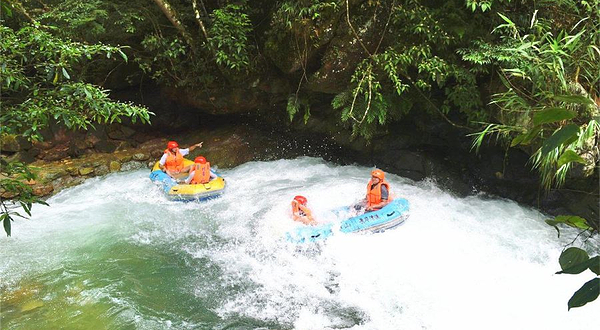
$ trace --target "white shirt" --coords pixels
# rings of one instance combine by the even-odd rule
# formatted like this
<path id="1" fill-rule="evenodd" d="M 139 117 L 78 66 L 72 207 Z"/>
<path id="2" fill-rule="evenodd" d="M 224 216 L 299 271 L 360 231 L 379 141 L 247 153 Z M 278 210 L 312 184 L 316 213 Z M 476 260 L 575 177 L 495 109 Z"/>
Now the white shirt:
<path id="1" fill-rule="evenodd" d="M 163 155 L 158 163 L 162 166 L 164 166 L 165 163 L 167 158 L 167 153 L 163 153 Z M 179 149 L 179 153 L 180 152 L 182 156 L 185 156 L 189 154 L 189 148 L 185 148 L 187 149 Z"/>

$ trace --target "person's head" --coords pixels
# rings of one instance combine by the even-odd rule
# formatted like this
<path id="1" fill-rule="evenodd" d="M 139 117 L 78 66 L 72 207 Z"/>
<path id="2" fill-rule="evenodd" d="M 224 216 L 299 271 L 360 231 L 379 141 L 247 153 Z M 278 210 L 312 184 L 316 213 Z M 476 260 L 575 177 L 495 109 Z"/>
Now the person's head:
<path id="1" fill-rule="evenodd" d="M 385 177 L 385 173 L 382 171 L 378 169 L 376 169 L 371 172 L 371 176 L 372 180 L 374 183 L 378 183 L 384 181 Z"/>
<path id="2" fill-rule="evenodd" d="M 176 152 L 179 146 L 177 142 L 175 141 L 169 141 L 167 145 L 167 149 L 171 151 L 172 152 Z"/>
<path id="3" fill-rule="evenodd" d="M 206 158 L 202 156 L 199 156 L 194 159 L 194 163 L 199 164 L 206 164 Z"/>
<path id="4" fill-rule="evenodd" d="M 299 196 L 295 196 L 294 199 L 296 201 L 300 204 L 302 205 L 306 205 L 307 204 L 307 200 L 306 197 L 298 195 Z"/>

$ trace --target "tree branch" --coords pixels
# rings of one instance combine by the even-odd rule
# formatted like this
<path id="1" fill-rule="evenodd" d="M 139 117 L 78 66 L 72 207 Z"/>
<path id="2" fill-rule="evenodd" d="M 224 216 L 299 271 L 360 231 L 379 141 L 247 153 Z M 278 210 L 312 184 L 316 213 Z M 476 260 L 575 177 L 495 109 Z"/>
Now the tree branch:
<path id="1" fill-rule="evenodd" d="M 182 23 L 177 17 L 177 13 L 173 7 L 165 0 L 153 0 L 160 8 L 163 13 L 169 20 L 172 24 L 180 33 L 191 48 L 192 52 L 195 52 L 194 41 L 190 35 L 187 31 Z"/>
<path id="2" fill-rule="evenodd" d="M 201 18 L 201 16 L 200 12 L 198 8 L 197 0 L 193 0 L 192 3 L 193 8 L 195 15 L 195 17 L 204 36 L 208 44 L 208 39 L 209 39 L 205 26 Z"/>

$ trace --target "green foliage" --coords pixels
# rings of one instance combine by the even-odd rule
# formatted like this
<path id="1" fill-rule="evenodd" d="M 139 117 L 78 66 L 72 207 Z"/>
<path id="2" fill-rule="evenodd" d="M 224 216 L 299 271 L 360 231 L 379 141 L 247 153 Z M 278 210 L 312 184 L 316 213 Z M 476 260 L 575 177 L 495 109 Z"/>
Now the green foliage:
<path id="1" fill-rule="evenodd" d="M 568 302 L 568 309 L 579 307 L 583 306 L 589 302 L 594 301 L 599 296 L 600 288 L 600 278 L 597 277 L 587 282 L 572 296 Z"/>
<path id="2" fill-rule="evenodd" d="M 430 112 L 431 114 L 444 116 L 452 111 L 458 111 L 469 121 L 481 121 L 489 118 L 483 108 L 475 72 L 466 69 L 455 55 L 454 50 L 473 29 L 466 25 L 466 13 L 457 8 L 458 2 L 450 1 L 440 4 L 430 4 L 423 1 L 405 1 L 400 3 L 392 2 L 381 2 L 373 5 L 380 16 L 383 11 L 385 19 L 381 19 L 379 28 L 383 35 L 378 33 L 376 41 L 370 43 L 374 51 L 368 51 L 368 57 L 356 66 L 348 89 L 335 98 L 331 106 L 341 110 L 341 121 L 352 120 L 354 133 L 369 138 L 378 126 L 399 118 L 407 113 L 414 107 Z M 358 35 L 359 41 L 367 51 L 366 41 L 362 41 L 362 36 Z M 375 25 L 375 22 L 365 22 L 365 26 Z M 411 102 L 399 101 L 406 98 L 412 98 Z M 351 91 L 352 97 L 345 96 Z M 401 34 L 402 38 L 393 38 Z"/>
<path id="3" fill-rule="evenodd" d="M 576 162 L 592 169 L 598 158 L 584 159 L 580 155 L 598 148 L 599 125 L 598 120 L 599 109 L 592 99 L 598 95 L 598 84 L 600 80 L 600 51 L 597 46 L 600 25 L 597 21 L 597 10 L 584 4 L 566 0 L 556 4 L 541 5 L 528 17 L 517 16 L 515 20 L 508 15 L 498 14 L 502 23 L 492 32 L 500 38 L 492 41 L 477 40 L 471 48 L 459 51 L 464 59 L 479 67 L 478 71 L 485 71 L 484 67 L 496 66 L 504 90 L 493 95 L 491 104 L 495 106 L 497 112 L 494 119 L 507 129 L 502 132 L 501 140 L 512 147 L 519 146 L 533 146 L 532 165 L 540 171 L 542 184 L 547 190 L 554 186 L 560 187 L 565 181 L 568 173 Z M 559 9 L 567 9 L 572 16 L 567 22 L 553 25 L 550 16 Z M 478 137 L 497 133 L 489 130 L 483 130 L 478 135 L 477 144 L 484 140 Z M 573 25 L 566 26 L 571 20 Z"/>
<path id="4" fill-rule="evenodd" d="M 41 131 L 54 121 L 73 129 L 86 129 L 96 123 L 107 123 L 118 122 L 125 116 L 134 121 L 149 122 L 151 113 L 145 108 L 126 103 L 117 102 L 110 99 L 106 90 L 80 80 L 79 75 L 94 57 L 103 56 L 110 58 L 115 54 L 126 60 L 126 56 L 120 48 L 99 44 L 90 45 L 59 38 L 44 30 L 38 25 L 24 27 L 16 31 L 4 25 L 0 25 L 0 60 L 2 111 L 0 118 L 0 134 L 11 134 L 34 140 L 42 140 Z M 1 216 L 6 234 L 11 235 L 11 224 L 15 216 L 23 216 L 14 210 L 20 206 L 29 216 L 33 202 L 46 204 L 35 196 L 26 182 L 35 179 L 35 175 L 26 165 L 16 162 L 10 162 L 3 159 L 0 170 Z"/>
<path id="5" fill-rule="evenodd" d="M 600 275 L 600 256 L 596 255 L 590 259 L 588 252 L 580 248 L 571 246 L 562 251 L 558 261 L 562 270 L 555 273 L 558 274 L 579 274 L 589 269 L 591 271 L 596 274 L 595 278 L 585 283 L 580 289 L 575 292 L 568 302 L 568 311 L 572 308 L 583 306 L 590 302 L 594 301 L 599 296 L 600 290 L 600 278 L 597 276 Z M 583 218 L 575 216 L 558 216 L 553 219 L 546 220 L 546 223 L 554 227 L 560 236 L 559 224 L 564 224 L 570 227 L 582 230 L 578 236 L 589 233 L 588 239 L 594 234 L 594 229 L 588 225 L 587 220 Z"/>
<path id="6" fill-rule="evenodd" d="M 290 121 L 293 121 L 294 115 L 303 109 L 304 113 L 303 120 L 305 125 L 310 117 L 310 102 L 306 99 L 297 97 L 297 95 L 289 95 L 286 109 L 289 115 Z"/>
<path id="7" fill-rule="evenodd" d="M 118 121 L 124 116 L 147 123 L 151 114 L 144 108 L 111 100 L 105 90 L 90 84 L 77 81 L 76 72 L 83 70 L 84 62 L 91 60 L 94 56 L 103 55 L 109 58 L 115 53 L 125 59 L 127 58 L 120 48 L 100 44 L 87 45 L 58 38 L 36 27 L 25 27 L 16 32 L 6 26 L 0 26 L 0 56 L 2 79 L 3 112 L 0 118 L 3 124 L 0 129 L 2 133 L 18 134 L 31 139 L 37 140 L 41 139 L 40 131 L 47 126 L 52 119 L 74 129 L 84 129 L 95 123 L 107 123 Z"/>
<path id="8" fill-rule="evenodd" d="M 15 217 L 27 218 L 25 216 L 31 216 L 31 208 L 34 203 L 46 205 L 46 203 L 33 194 L 32 188 L 26 183 L 35 179 L 35 175 L 32 171 L 31 168 L 20 162 L 10 162 L 0 158 L 0 174 L 3 179 L 0 179 L 0 192 L 3 194 L 0 198 L 0 220 L 7 235 L 11 236 L 11 222 L 13 222 Z M 25 211 L 27 215 L 23 215 L 18 212 L 19 208 Z"/>
<path id="9" fill-rule="evenodd" d="M 65 0 L 57 2 L 53 7 L 48 7 L 38 18 L 39 22 L 46 25 L 56 27 L 53 31 L 61 37 L 88 41 L 98 41 L 98 37 L 107 31 L 105 27 L 108 17 L 108 9 L 105 2 L 98 0 L 81 1 L 79 0 Z"/>
<path id="10" fill-rule="evenodd" d="M 249 71 L 250 60 L 249 55 L 250 51 L 248 41 L 248 36 L 252 30 L 252 25 L 248 16 L 245 12 L 246 7 L 236 4 L 227 4 L 225 7 L 214 10 L 211 15 L 213 22 L 209 30 L 210 37 L 209 42 L 211 47 L 214 51 L 215 60 L 217 64 L 237 72 L 242 71 Z"/>

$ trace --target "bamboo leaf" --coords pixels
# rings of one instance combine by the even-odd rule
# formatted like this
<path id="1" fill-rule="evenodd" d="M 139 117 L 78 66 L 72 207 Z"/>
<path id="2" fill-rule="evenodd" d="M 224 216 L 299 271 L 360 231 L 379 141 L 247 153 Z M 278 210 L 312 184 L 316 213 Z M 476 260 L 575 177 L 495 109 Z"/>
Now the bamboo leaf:
<path id="1" fill-rule="evenodd" d="M 509 18 L 504 15 L 500 13 L 497 14 L 501 17 L 501 18 L 512 26 L 516 25 L 512 22 Z"/>
<path id="2" fill-rule="evenodd" d="M 5 231 L 7 235 L 7 236 L 11 236 L 11 222 L 9 221 L 13 220 L 8 216 L 5 216 L 3 220 L 3 226 Z M 8 215 L 7 213 L 6 215 Z"/>
<path id="3" fill-rule="evenodd" d="M 541 131 L 541 127 L 537 126 L 538 127 L 535 127 L 531 130 L 525 133 L 521 134 L 514 138 L 511 144 L 511 148 L 519 144 L 524 145 L 529 145 L 533 139 L 537 136 L 538 136 Z"/>
<path id="4" fill-rule="evenodd" d="M 557 165 L 559 168 L 566 164 L 571 162 L 575 162 L 583 164 L 586 164 L 587 162 L 573 150 L 566 150 L 560 157 L 558 160 Z"/>
<path id="5" fill-rule="evenodd" d="M 555 99 L 563 102 L 580 104 L 593 105 L 594 101 L 587 97 L 579 95 L 558 95 L 554 96 L 554 100 Z"/>
<path id="6" fill-rule="evenodd" d="M 70 76 L 65 68 L 63 66 L 62 71 L 63 76 L 67 79 L 70 79 Z"/>
<path id="7" fill-rule="evenodd" d="M 567 109 L 563 108 L 551 108 L 535 113 L 533 120 L 534 125 L 540 125 L 570 119 L 576 117 L 576 113 Z"/>
<path id="8" fill-rule="evenodd" d="M 575 136 L 579 131 L 579 126 L 574 124 L 570 124 L 563 127 L 559 130 L 554 133 L 551 137 L 545 140 L 542 147 L 541 152 L 543 156 L 547 155 L 549 152 L 558 147 L 568 140 Z"/>

